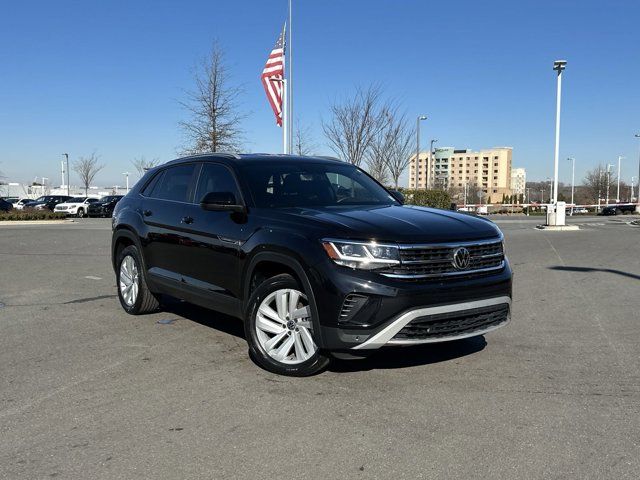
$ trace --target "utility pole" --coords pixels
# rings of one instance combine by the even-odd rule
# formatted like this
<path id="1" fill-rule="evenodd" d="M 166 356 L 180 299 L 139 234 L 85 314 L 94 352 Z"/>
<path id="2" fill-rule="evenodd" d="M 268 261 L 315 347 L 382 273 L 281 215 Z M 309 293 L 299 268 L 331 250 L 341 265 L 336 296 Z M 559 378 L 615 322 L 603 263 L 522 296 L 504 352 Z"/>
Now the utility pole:
<path id="1" fill-rule="evenodd" d="M 618 156 L 618 161 L 617 182 L 617 194 L 616 203 L 620 203 L 620 190 L 621 170 L 621 160 L 626 157 L 620 156 Z"/>
<path id="2" fill-rule="evenodd" d="M 70 196 L 70 192 L 69 175 L 69 155 L 70 154 L 66 153 L 61 154 L 66 157 L 66 166 L 67 182 L 66 180 L 67 188 L 67 196 Z"/>
<path id="3" fill-rule="evenodd" d="M 557 204 L 558 188 L 558 173 L 560 132 L 561 95 L 562 81 L 562 71 L 566 68 L 567 60 L 556 60 L 554 63 L 553 70 L 557 72 L 557 91 L 556 114 L 555 144 L 554 163 L 554 181 L 552 199 L 551 197 L 552 203 Z"/>
<path id="4" fill-rule="evenodd" d="M 609 199 L 610 181 L 611 171 L 610 173 L 610 168 L 614 166 L 613 164 L 607 164 L 606 181 L 606 206 L 610 205 L 609 204 Z"/>
<path id="5" fill-rule="evenodd" d="M 427 115 L 418 115 L 416 121 L 416 160 L 415 164 L 416 168 L 416 176 L 419 170 L 420 164 L 420 160 L 419 156 L 420 150 L 420 122 L 427 119 Z M 428 181 L 428 172 L 425 174 L 427 175 L 426 180 Z M 428 187 L 428 182 L 426 186 Z"/>
<path id="6" fill-rule="evenodd" d="M 637 202 L 636 213 L 640 213 L 640 152 L 639 150 L 638 165 L 638 179 L 637 198 Z M 640 134 L 635 134 L 635 138 L 636 138 L 640 139 Z"/>
<path id="7" fill-rule="evenodd" d="M 571 161 L 572 163 L 572 173 L 571 194 L 571 205 L 570 216 L 573 216 L 574 210 L 574 199 L 575 177 L 575 158 L 571 157 L 570 156 L 567 160 Z"/>
<path id="8" fill-rule="evenodd" d="M 128 172 L 123 172 L 124 177 L 125 175 L 126 183 L 126 192 L 129 193 L 129 177 L 130 173 Z"/>

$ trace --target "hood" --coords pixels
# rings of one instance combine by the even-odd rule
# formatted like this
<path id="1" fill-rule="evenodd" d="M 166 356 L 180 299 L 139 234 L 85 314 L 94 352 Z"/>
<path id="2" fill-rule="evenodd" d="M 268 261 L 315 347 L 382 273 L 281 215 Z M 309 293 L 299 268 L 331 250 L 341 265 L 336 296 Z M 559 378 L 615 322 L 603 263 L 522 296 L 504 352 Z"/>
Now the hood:
<path id="1" fill-rule="evenodd" d="M 291 208 L 279 210 L 281 216 L 300 224 L 306 221 L 324 225 L 327 237 L 333 235 L 341 238 L 408 243 L 433 243 L 484 239 L 499 236 L 501 232 L 494 223 L 481 217 L 444 210 L 412 206 L 392 206 L 379 207 L 309 208 Z"/>

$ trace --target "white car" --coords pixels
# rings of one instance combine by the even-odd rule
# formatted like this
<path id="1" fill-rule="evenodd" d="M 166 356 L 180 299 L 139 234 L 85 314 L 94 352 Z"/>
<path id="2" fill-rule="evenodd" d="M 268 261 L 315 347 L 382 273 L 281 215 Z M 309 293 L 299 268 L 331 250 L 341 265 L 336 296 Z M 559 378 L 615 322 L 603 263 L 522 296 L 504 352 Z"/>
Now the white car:
<path id="1" fill-rule="evenodd" d="M 19 200 L 13 204 L 14 208 L 17 210 L 23 210 L 30 203 L 32 203 L 36 201 L 28 198 L 24 198 Z"/>
<path id="2" fill-rule="evenodd" d="M 66 201 L 55 206 L 54 211 L 56 213 L 63 213 L 67 215 L 74 215 L 78 217 L 84 217 L 87 213 L 88 205 L 99 200 L 97 198 L 83 197 L 75 197 Z"/>

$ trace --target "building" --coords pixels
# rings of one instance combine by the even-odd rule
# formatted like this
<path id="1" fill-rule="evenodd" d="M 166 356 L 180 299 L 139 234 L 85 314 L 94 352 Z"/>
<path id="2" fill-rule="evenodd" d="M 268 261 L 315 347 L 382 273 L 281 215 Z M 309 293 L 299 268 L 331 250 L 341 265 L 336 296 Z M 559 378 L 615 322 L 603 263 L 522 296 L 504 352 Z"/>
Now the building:
<path id="1" fill-rule="evenodd" d="M 504 195 L 512 195 L 511 185 L 512 167 L 512 147 L 498 147 L 476 151 L 465 149 L 456 149 L 452 147 L 436 148 L 433 152 L 421 152 L 416 163 L 415 156 L 411 159 L 409 177 L 409 188 L 435 188 L 462 191 L 467 188 L 483 192 L 483 200 L 488 203 L 498 203 L 502 201 Z"/>
<path id="2" fill-rule="evenodd" d="M 511 189 L 514 195 L 524 195 L 526 190 L 526 172 L 525 168 L 512 168 L 511 177 Z"/>

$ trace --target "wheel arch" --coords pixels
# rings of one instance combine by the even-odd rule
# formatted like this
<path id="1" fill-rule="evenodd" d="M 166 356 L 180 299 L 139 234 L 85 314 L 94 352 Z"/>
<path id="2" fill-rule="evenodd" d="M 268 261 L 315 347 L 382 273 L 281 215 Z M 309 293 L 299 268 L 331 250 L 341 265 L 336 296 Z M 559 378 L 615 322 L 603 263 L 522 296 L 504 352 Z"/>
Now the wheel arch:
<path id="1" fill-rule="evenodd" d="M 250 261 L 246 273 L 243 277 L 243 284 L 242 288 L 243 296 L 243 311 L 246 316 L 252 291 L 259 285 L 261 276 L 266 279 L 281 273 L 288 273 L 298 280 L 302 286 L 312 308 L 312 319 L 314 323 L 314 328 L 318 333 L 316 340 L 324 344 L 320 330 L 319 313 L 317 307 L 314 291 L 308 276 L 300 262 L 291 256 L 282 253 L 269 251 L 258 252 Z"/>

